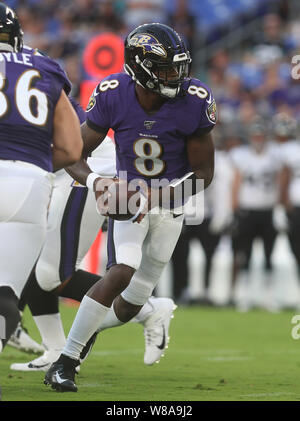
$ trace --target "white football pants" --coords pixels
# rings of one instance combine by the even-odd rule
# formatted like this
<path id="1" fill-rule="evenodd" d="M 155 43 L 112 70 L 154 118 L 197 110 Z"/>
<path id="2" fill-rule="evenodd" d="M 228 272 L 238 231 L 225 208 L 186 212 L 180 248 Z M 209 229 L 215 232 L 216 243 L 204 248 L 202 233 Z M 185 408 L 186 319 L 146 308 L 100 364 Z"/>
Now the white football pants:
<path id="1" fill-rule="evenodd" d="M 144 218 L 140 224 L 129 221 L 119 221 L 109 220 L 108 241 L 108 267 L 118 264 L 124 264 L 136 269 L 128 287 L 121 294 L 125 301 L 135 305 L 144 305 L 151 295 L 159 280 L 163 270 L 171 257 L 181 232 L 184 216 L 182 215 L 175 215 L 171 212 L 166 212 L 163 214 L 157 214 L 149 212 Z"/>
<path id="2" fill-rule="evenodd" d="M 38 258 L 45 240 L 47 227 L 47 214 L 53 185 L 54 175 L 43 170 L 37 166 L 32 164 L 20 161 L 0 160 L 0 286 L 10 286 L 19 298 L 32 269 Z"/>
<path id="3" fill-rule="evenodd" d="M 43 290 L 50 291 L 54 289 L 67 279 L 71 277 L 77 269 L 94 241 L 99 231 L 103 224 L 105 217 L 96 213 L 96 202 L 94 192 L 76 182 L 63 170 L 57 173 L 49 210 L 48 226 L 46 240 L 36 266 L 36 279 Z M 88 158 L 88 164 L 93 171 L 107 177 L 114 177 L 116 173 L 115 162 L 115 147 L 110 138 L 108 136 L 102 143 L 93 153 L 91 158 Z"/>

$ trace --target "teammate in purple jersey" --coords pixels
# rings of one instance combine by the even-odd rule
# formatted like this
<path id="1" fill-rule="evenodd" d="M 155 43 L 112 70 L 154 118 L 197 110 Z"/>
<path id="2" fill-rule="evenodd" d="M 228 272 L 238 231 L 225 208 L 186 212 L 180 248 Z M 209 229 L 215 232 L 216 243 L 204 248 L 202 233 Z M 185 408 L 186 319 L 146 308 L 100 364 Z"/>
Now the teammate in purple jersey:
<path id="1" fill-rule="evenodd" d="M 0 2 L 0 181 L 0 194 L 1 198 L 0 223 L 0 352 L 4 347 L 19 321 L 18 301 L 23 288 L 42 247 L 46 233 L 48 207 L 52 191 L 54 177 L 51 173 L 53 167 L 57 169 L 74 163 L 79 159 L 82 148 L 79 121 L 63 89 L 65 82 L 65 77 L 60 68 L 51 59 L 22 52 L 23 34 L 14 11 L 5 4 Z"/>
<path id="2" fill-rule="evenodd" d="M 71 91 L 72 87 L 71 83 L 62 67 L 56 61 L 56 66 L 60 69 L 60 73 L 64 76 L 64 90 L 67 96 L 68 95 L 69 95 Z M 40 50 L 35 48 L 33 48 L 27 45 L 23 45 L 22 48 L 22 53 L 28 53 L 39 56 L 48 57 L 47 55 Z M 79 113 L 79 117 L 83 111 L 80 106 L 80 110 L 79 111 L 78 106 L 75 106 L 75 111 L 77 112 L 78 111 Z M 69 98 L 72 103 L 72 97 L 69 97 Z"/>
<path id="3" fill-rule="evenodd" d="M 54 117 L 55 107 L 60 97 L 67 78 L 57 63 L 47 57 L 23 52 L 7 52 L 3 50 L 0 57 L 1 62 L 5 70 L 6 77 L 1 79 L 1 109 L 0 114 L 1 122 L 0 143 L 0 158 L 8 160 L 19 160 L 34 164 L 47 171 L 53 171 L 52 154 L 56 149 L 55 142 L 52 152 L 52 142 L 54 131 Z"/>
<path id="4" fill-rule="evenodd" d="M 21 316 L 27 303 L 34 317 L 35 313 L 35 310 L 38 304 L 39 311 L 43 309 L 43 314 L 48 314 L 49 308 L 57 314 L 58 310 L 58 297 L 51 293 L 48 293 L 43 290 L 37 285 L 34 275 L 34 271 L 32 271 L 30 278 L 23 290 L 19 303 L 19 308 Z M 18 324 L 17 328 L 6 344 L 25 352 L 36 353 L 44 353 L 45 349 L 44 347 L 33 340 L 28 334 L 25 328 L 24 328 L 21 320 Z M 72 98 L 72 97 L 68 97 L 81 123 L 85 120 L 85 113 L 78 103 Z M 56 62 L 56 66 L 60 68 L 60 72 L 64 80 L 64 85 L 63 89 L 68 96 L 71 90 L 71 83 L 68 78 L 63 69 Z M 26 45 L 23 45 L 21 52 L 25 54 L 30 54 L 47 57 L 44 53 L 37 49 L 32 48 Z M 42 331 L 41 333 L 42 339 L 43 337 Z"/>
<path id="5" fill-rule="evenodd" d="M 91 172 L 84 158 L 102 142 L 109 128 L 114 129 L 115 134 L 118 174 L 123 178 L 123 172 L 127 171 L 127 180 L 137 179 L 144 180 L 150 186 L 153 180 L 167 179 L 171 183 L 160 190 L 158 206 L 164 205 L 164 193 L 170 193 L 169 208 L 185 180 L 190 180 L 195 186 L 198 178 L 204 180 L 204 187 L 208 186 L 212 180 L 214 168 L 214 148 L 210 132 L 216 122 L 216 106 L 209 88 L 196 79 L 189 79 L 191 58 L 181 38 L 174 30 L 163 24 L 154 23 L 140 26 L 130 33 L 125 42 L 125 69 L 128 74 L 114 74 L 102 81 L 92 95 L 87 110 L 87 120 L 82 126 L 82 134 L 84 141 L 83 159 L 68 170 L 70 174 L 81 183 L 94 190 L 99 180 L 99 175 Z M 172 254 L 181 231 L 183 218 L 173 210 L 166 212 L 154 212 L 153 201 L 148 201 L 139 211 L 131 221 L 110 220 L 108 244 L 109 260 L 109 269 L 103 278 L 90 289 L 82 301 L 60 358 L 51 366 L 45 377 L 45 383 L 58 390 L 76 392 L 75 370 L 82 348 L 103 320 L 110 314 L 110 327 L 126 323 L 138 313 L 151 294 Z M 168 325 L 156 345 L 157 351 L 164 347 L 168 337 Z M 172 314 L 173 308 L 165 307 L 165 313 Z M 147 195 L 152 196 L 153 190 L 148 188 Z M 182 194 L 184 198 L 195 191 Z M 96 191 L 97 198 L 103 192 Z"/>

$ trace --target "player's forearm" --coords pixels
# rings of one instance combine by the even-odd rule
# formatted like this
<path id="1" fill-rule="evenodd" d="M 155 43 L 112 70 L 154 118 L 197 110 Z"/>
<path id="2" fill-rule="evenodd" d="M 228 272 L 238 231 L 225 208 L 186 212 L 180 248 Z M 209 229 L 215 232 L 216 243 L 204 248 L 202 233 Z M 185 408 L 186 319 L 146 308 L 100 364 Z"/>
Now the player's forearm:
<path id="1" fill-rule="evenodd" d="M 77 154 L 73 154 L 69 152 L 59 148 L 57 148 L 53 145 L 52 152 L 52 157 L 53 167 L 54 171 L 56 171 L 66 167 L 75 163 L 78 161 L 78 156 Z"/>
<path id="2" fill-rule="evenodd" d="M 204 182 L 204 189 L 206 189 L 211 183 L 213 179 L 214 173 L 214 165 L 210 166 L 209 166 L 203 169 L 198 169 L 194 171 L 195 174 L 197 178 L 203 180 Z"/>
<path id="3" fill-rule="evenodd" d="M 81 184 L 86 186 L 86 181 L 89 174 L 92 172 L 86 161 L 82 158 L 81 160 L 74 164 L 74 165 L 66 167 L 65 169 L 70 175 L 73 178 Z"/>
<path id="4" fill-rule="evenodd" d="M 187 147 L 187 151 L 190 167 L 193 172 L 195 178 L 203 180 L 203 184 L 202 189 L 207 188 L 210 184 L 213 178 L 214 172 L 214 165 L 215 153 L 214 146 L 211 133 L 200 136 L 192 138 L 188 141 Z M 196 183 L 200 186 L 202 184 Z"/>
<path id="5" fill-rule="evenodd" d="M 214 174 L 214 163 L 213 161 L 209 164 L 207 164 L 201 168 L 199 168 L 190 173 L 190 176 L 179 185 L 178 187 L 181 187 L 183 196 L 186 199 L 202 191 L 208 187 L 212 181 Z M 176 196 L 176 188 L 171 188 L 171 200 Z"/>
<path id="6" fill-rule="evenodd" d="M 209 186 L 213 178 L 213 166 L 208 169 L 202 170 L 197 170 L 194 172 L 187 173 L 186 175 L 177 181 L 163 188 L 159 189 L 159 194 L 156 199 L 157 205 L 165 207 L 172 203 L 180 201 L 183 203 L 187 201 L 191 196 L 195 195 Z"/>

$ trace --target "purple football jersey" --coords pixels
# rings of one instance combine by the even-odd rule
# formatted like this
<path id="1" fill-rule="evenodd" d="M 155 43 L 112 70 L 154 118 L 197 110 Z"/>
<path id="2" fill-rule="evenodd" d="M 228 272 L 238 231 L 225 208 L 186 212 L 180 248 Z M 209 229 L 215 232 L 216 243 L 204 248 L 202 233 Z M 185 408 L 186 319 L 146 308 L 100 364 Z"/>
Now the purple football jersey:
<path id="1" fill-rule="evenodd" d="M 166 179 L 170 181 L 182 177 L 191 170 L 188 160 L 186 149 L 187 138 L 203 128 L 207 131 L 216 124 L 216 106 L 210 89 L 197 79 L 193 79 L 184 86 L 187 90 L 187 94 L 165 102 L 157 112 L 149 114 L 140 106 L 135 93 L 135 83 L 128 74 L 119 73 L 113 74 L 106 78 L 97 86 L 90 99 L 86 112 L 87 123 L 90 128 L 100 132 L 104 132 L 111 127 L 115 133 L 117 165 L 118 174 L 122 171 L 126 171 L 128 180 L 143 178 L 149 184 L 152 179 Z"/>
<path id="2" fill-rule="evenodd" d="M 48 56 L 38 49 L 29 47 L 30 46 L 24 45 L 23 44 L 22 52 L 25 53 L 30 53 L 35 55 L 44 56 L 48 57 Z M 60 66 L 58 62 L 56 62 L 57 66 L 60 67 L 61 71 L 65 76 L 65 81 L 64 90 L 68 96 L 70 94 L 72 87 L 72 85 L 65 72 Z"/>
<path id="3" fill-rule="evenodd" d="M 53 133 L 53 117 L 56 104 L 66 83 L 66 74 L 57 63 L 48 57 L 35 54 L 29 51 L 16 53 L 6 52 L 0 52 L 0 64 L 2 71 L 0 75 L 0 159 L 19 160 L 32 163 L 47 171 L 52 171 L 52 155 L 51 148 Z"/>

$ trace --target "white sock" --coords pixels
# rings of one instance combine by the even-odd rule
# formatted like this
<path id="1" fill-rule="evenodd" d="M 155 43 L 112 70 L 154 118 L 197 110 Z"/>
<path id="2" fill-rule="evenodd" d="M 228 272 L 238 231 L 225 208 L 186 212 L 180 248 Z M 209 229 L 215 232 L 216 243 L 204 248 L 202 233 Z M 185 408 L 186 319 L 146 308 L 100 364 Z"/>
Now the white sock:
<path id="1" fill-rule="evenodd" d="M 83 300 L 82 300 L 76 316 L 68 336 L 66 344 L 62 352 L 63 354 L 72 358 L 78 360 L 81 352 L 83 348 L 92 335 L 96 332 L 99 326 L 102 322 L 110 309 L 111 308 L 106 307 L 88 296 L 84 296 Z"/>
<path id="2" fill-rule="evenodd" d="M 114 310 L 113 305 L 112 306 L 107 313 L 106 316 L 100 325 L 98 329 L 99 332 L 104 330 L 108 328 L 116 327 L 124 324 L 124 322 L 120 321 L 117 317 Z"/>
<path id="3" fill-rule="evenodd" d="M 0 354 L 2 352 L 3 348 L 3 344 L 1 338 L 0 340 Z"/>
<path id="4" fill-rule="evenodd" d="M 125 323 L 119 320 L 116 315 L 114 310 L 113 305 L 112 305 L 105 318 L 101 324 L 98 329 L 99 332 L 105 330 L 105 329 L 119 326 L 125 324 Z M 130 320 L 130 322 L 139 323 L 143 324 L 143 323 L 154 311 L 154 307 L 151 303 L 151 299 L 155 300 L 155 297 L 151 297 L 144 305 L 140 311 L 135 317 Z"/>
<path id="5" fill-rule="evenodd" d="M 150 315 L 154 312 L 155 308 L 153 304 L 152 303 L 154 299 L 156 298 L 152 297 L 148 299 L 148 300 L 144 305 L 140 311 L 131 321 L 134 322 L 143 324 L 144 323 L 146 319 L 148 319 Z"/>
<path id="6" fill-rule="evenodd" d="M 42 338 L 42 342 L 48 350 L 60 350 L 65 346 L 66 340 L 62 323 L 60 313 L 55 314 L 41 315 L 33 317 L 36 324 L 38 328 Z"/>

